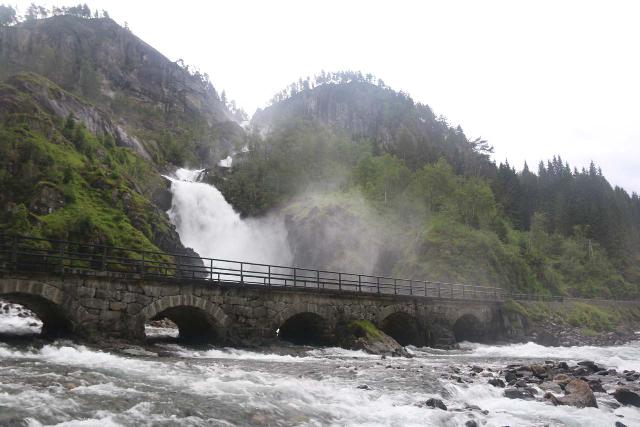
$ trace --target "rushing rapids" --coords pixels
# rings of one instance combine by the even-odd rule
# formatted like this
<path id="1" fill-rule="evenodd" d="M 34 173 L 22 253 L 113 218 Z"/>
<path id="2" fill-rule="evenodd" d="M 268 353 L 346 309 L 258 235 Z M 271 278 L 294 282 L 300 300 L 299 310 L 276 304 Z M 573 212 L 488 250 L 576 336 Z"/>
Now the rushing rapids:
<path id="1" fill-rule="evenodd" d="M 606 369 L 640 371 L 640 342 L 611 347 L 545 347 L 531 343 L 497 346 L 463 343 L 461 349 L 449 351 L 407 347 L 413 358 L 386 358 L 343 349 L 290 346 L 252 351 L 227 348 L 182 346 L 162 340 L 151 340 L 146 348 L 102 349 L 63 340 L 51 342 L 17 340 L 0 345 L 0 426 L 26 425 L 97 426 L 326 425 L 460 426 L 471 425 L 502 426 L 589 426 L 640 425 L 640 409 L 618 403 L 611 394 L 616 377 L 595 393 L 598 408 L 555 406 L 541 397 L 545 392 L 536 385 L 530 387 L 538 399 L 511 399 L 505 396 L 505 389 L 489 384 L 504 376 L 505 366 L 513 364 L 543 364 L 549 360 L 574 364 L 585 359 L 593 360 Z M 243 221 L 215 188 L 196 181 L 198 171 L 179 170 L 172 184 L 174 199 L 170 214 L 185 244 L 192 247 L 202 255 L 223 258 L 251 259 L 257 262 L 287 262 L 290 258 L 284 230 L 277 219 Z M 25 335 L 38 333 L 42 324 L 28 312 L 16 306 L 0 310 L 0 333 Z M 147 337 L 176 336 L 176 330 L 162 325 L 148 325 Z M 447 410 L 432 407 L 426 403 L 431 399 L 440 399 Z"/>
<path id="2" fill-rule="evenodd" d="M 510 399 L 504 396 L 504 389 L 488 384 L 507 363 L 542 363 L 549 359 L 575 362 L 587 357 L 597 361 L 607 368 L 640 370 L 640 343 L 605 348 L 587 347 L 556 348 L 529 344 L 493 346 L 464 343 L 461 350 L 446 351 L 409 347 L 414 358 L 387 358 L 334 348 L 297 348 L 296 352 L 276 354 L 225 348 L 191 348 L 166 343 L 148 347 L 148 356 L 133 356 L 91 348 L 66 341 L 57 341 L 39 346 L 28 344 L 0 344 L 0 425 L 126 426 L 159 425 L 207 426 L 214 425 L 431 425 L 440 426 L 463 425 L 470 420 L 489 426 L 614 426 L 617 420 L 627 426 L 640 425 L 640 409 L 629 406 L 619 406 L 608 393 L 595 393 L 600 408 L 579 408 L 553 405 L 539 400 Z M 13 312 L 3 315 L 2 324 L 12 323 L 20 330 L 35 322 L 31 318 L 17 318 Z M 423 403 L 431 398 L 442 399 L 448 410 L 427 407 Z M 474 375 L 471 366 L 483 366 L 483 374 Z M 150 333 L 165 332 L 151 329 Z"/>

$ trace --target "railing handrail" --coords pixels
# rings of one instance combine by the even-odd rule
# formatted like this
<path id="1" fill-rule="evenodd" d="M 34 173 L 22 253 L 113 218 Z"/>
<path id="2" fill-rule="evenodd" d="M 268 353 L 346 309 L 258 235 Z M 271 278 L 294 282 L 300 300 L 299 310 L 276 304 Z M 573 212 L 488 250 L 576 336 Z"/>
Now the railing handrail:
<path id="1" fill-rule="evenodd" d="M 68 270 L 82 270 L 90 272 L 107 272 L 130 273 L 177 279 L 189 278 L 218 283 L 263 284 L 269 287 L 298 287 L 308 289 L 319 289 L 343 292 L 354 292 L 390 295 L 380 290 L 393 290 L 394 295 L 443 299 L 468 299 L 502 301 L 508 298 L 524 300 L 543 300 L 552 301 L 568 299 L 588 299 L 562 296 L 508 292 L 502 288 L 472 284 L 463 284 L 421 279 L 398 278 L 375 275 L 315 269 L 305 267 L 289 266 L 204 257 L 185 254 L 176 254 L 106 245 L 0 233 L 0 270 L 7 269 L 32 271 L 49 270 L 64 272 Z M 24 242 L 47 242 L 61 247 L 54 250 L 24 247 Z M 113 264 L 130 268 L 135 267 L 134 271 L 113 268 Z M 112 253 L 119 251 L 135 256 L 132 258 Z M 168 257 L 173 258 L 174 262 L 164 261 Z M 73 250 L 73 246 L 79 246 L 81 250 Z M 196 261 L 203 265 L 194 265 L 190 263 Z M 34 257 L 45 257 L 41 259 L 31 259 Z M 604 299 L 592 300 L 613 301 Z M 93 263 L 99 263 L 97 268 Z"/>

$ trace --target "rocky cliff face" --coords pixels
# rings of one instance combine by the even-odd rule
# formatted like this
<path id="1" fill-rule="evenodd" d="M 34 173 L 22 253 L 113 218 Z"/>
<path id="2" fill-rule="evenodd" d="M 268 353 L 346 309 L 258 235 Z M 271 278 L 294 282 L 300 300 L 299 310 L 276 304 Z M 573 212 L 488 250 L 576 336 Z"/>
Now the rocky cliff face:
<path id="1" fill-rule="evenodd" d="M 381 218 L 368 209 L 365 203 L 356 197 L 334 197 L 323 195 L 306 195 L 298 198 L 283 208 L 283 212 L 294 265 L 334 271 L 379 275 L 390 275 L 399 255 L 399 251 L 392 237 L 392 233 Z"/>
<path id="2" fill-rule="evenodd" d="M 0 79 L 22 71 L 30 71 L 44 76 L 68 91 L 81 96 L 110 114 L 121 135 L 126 132 L 138 140 L 129 139 L 141 154 L 158 160 L 176 163 L 180 161 L 205 157 L 204 161 L 212 161 L 222 156 L 231 148 L 233 140 L 241 136 L 242 132 L 209 81 L 201 74 L 191 74 L 188 70 L 169 60 L 156 50 L 110 19 L 87 19 L 71 16 L 56 16 L 52 18 L 25 22 L 12 27 L 0 28 Z M 175 159 L 174 145 L 186 145 L 184 159 Z"/>

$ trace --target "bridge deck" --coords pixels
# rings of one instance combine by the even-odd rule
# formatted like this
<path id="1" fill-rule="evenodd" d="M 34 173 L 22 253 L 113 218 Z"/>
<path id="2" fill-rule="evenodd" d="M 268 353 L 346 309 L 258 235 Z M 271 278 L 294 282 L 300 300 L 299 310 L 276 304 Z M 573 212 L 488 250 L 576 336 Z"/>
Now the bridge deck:
<path id="1" fill-rule="evenodd" d="M 422 298 L 502 301 L 509 298 L 523 300 L 562 300 L 563 297 L 542 295 L 511 293 L 501 288 L 424 280 L 396 278 L 364 274 L 340 272 L 285 266 L 172 254 L 66 241 L 19 236 L 0 235 L 0 271 L 44 272 L 61 274 L 70 273 L 94 274 L 115 273 L 137 277 L 160 278 L 166 280 L 189 280 L 212 284 L 260 285 L 266 288 L 290 288 L 341 292 L 404 296 Z"/>

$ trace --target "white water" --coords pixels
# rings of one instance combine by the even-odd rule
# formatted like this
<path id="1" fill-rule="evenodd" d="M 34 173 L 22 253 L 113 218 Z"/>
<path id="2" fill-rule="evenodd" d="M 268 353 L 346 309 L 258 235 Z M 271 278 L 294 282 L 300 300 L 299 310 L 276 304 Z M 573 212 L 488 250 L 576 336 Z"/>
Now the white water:
<path id="1" fill-rule="evenodd" d="M 173 196 L 171 209 L 167 213 L 176 227 L 183 244 L 194 249 L 200 256 L 213 258 L 283 265 L 290 265 L 292 258 L 287 239 L 287 235 L 282 219 L 271 217 L 243 220 L 215 187 L 207 184 L 196 181 L 202 171 L 196 170 L 178 169 L 175 177 L 167 177 L 172 180 L 171 191 Z"/>
<path id="2" fill-rule="evenodd" d="M 42 328 L 42 323 L 38 318 L 34 317 L 30 311 L 19 305 L 15 305 L 0 299 L 0 334 L 24 335 L 39 334 Z"/>
<path id="3" fill-rule="evenodd" d="M 640 410 L 632 407 L 612 408 L 613 398 L 603 393 L 595 393 L 600 407 L 581 409 L 563 406 L 556 407 L 544 402 L 506 399 L 502 390 L 486 384 L 489 377 L 476 377 L 473 383 L 458 384 L 445 376 L 454 367 L 468 373 L 471 365 L 491 367 L 496 370 L 508 363 L 541 361 L 545 359 L 570 360 L 592 356 L 592 347 L 574 347 L 561 357 L 556 348 L 532 345 L 484 346 L 466 343 L 460 351 L 441 351 L 423 348 L 412 348 L 416 358 L 390 358 L 385 360 L 360 352 L 333 348 L 309 350 L 301 356 L 269 354 L 235 349 L 192 349 L 172 344 L 158 345 L 158 349 L 172 355 L 158 358 L 127 357 L 61 341 L 38 349 L 0 344 L 0 425 L 10 424 L 7 420 L 26 420 L 29 426 L 54 425 L 63 426 L 262 425 L 462 426 L 470 418 L 485 426 L 613 426 L 616 420 L 633 427 L 640 425 Z M 441 398 L 448 407 L 448 412 L 415 405 L 431 397 Z M 631 350 L 640 355 L 640 344 L 627 344 L 629 362 L 638 363 L 640 356 L 631 361 Z M 467 406 L 475 405 L 485 412 Z"/>

